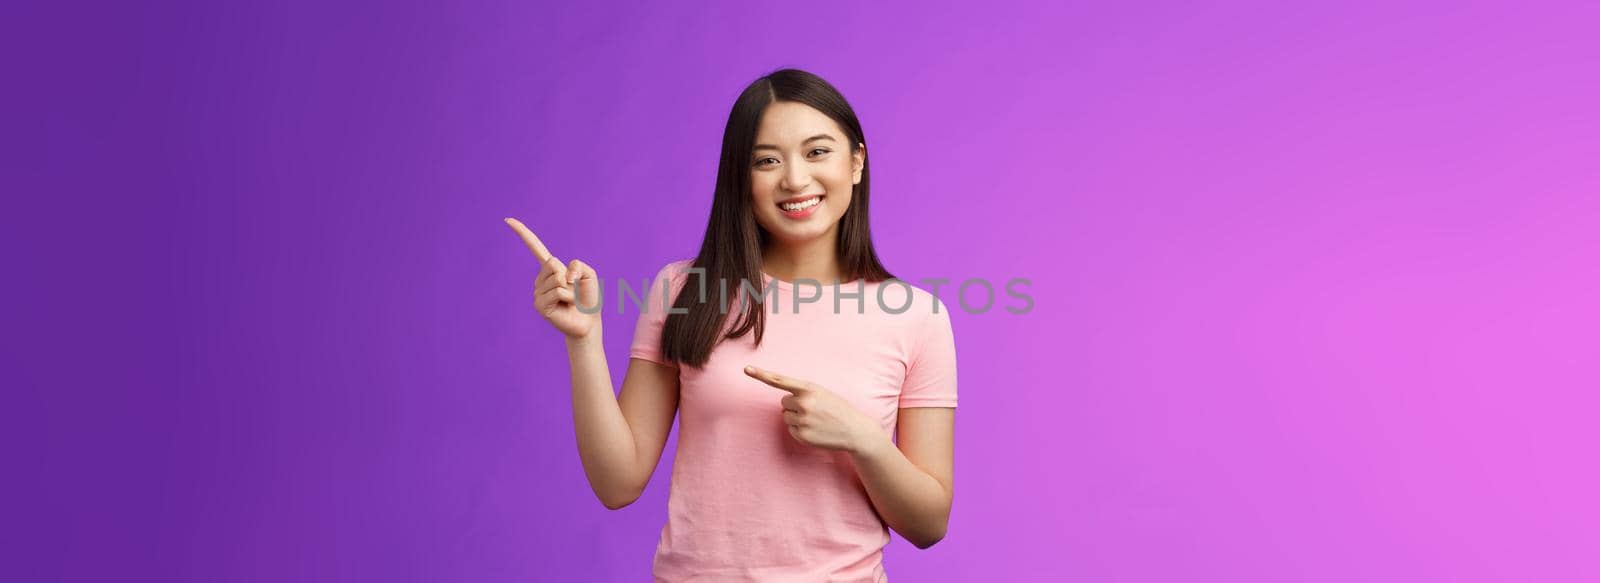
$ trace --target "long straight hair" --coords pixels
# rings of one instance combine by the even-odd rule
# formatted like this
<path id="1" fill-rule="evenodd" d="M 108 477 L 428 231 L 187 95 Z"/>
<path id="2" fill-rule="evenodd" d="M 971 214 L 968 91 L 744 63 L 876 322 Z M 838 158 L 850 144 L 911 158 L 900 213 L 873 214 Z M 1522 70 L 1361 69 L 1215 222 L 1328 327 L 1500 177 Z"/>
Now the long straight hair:
<path id="1" fill-rule="evenodd" d="M 780 100 L 808 105 L 832 119 L 846 132 L 852 154 L 862 148 L 867 141 L 852 107 L 832 85 L 816 75 L 796 69 L 780 69 L 758 79 L 745 88 L 732 107 L 725 129 L 712 206 L 704 237 L 692 267 L 703 269 L 705 290 L 729 290 L 741 295 L 746 284 L 755 290 L 753 301 L 739 301 L 738 319 L 725 338 L 738 338 L 753 332 L 756 345 L 761 343 L 765 322 L 762 253 L 771 236 L 756 220 L 752 206 L 751 167 L 754 143 L 762 115 L 771 104 Z M 729 315 L 719 300 L 700 301 L 701 294 L 680 292 L 665 322 L 661 339 L 664 358 L 698 368 L 707 362 L 713 349 L 723 338 L 722 332 Z M 837 253 L 842 281 L 884 281 L 893 277 L 880 263 L 871 240 L 869 214 L 870 156 L 864 162 L 859 183 L 853 186 L 850 204 L 840 219 Z"/>

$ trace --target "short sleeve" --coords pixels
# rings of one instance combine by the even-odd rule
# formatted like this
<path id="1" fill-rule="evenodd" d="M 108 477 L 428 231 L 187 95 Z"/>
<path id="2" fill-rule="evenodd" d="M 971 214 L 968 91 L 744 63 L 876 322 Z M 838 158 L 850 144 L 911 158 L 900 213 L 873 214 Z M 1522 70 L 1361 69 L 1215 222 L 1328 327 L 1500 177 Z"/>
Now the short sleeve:
<path id="1" fill-rule="evenodd" d="M 900 398 L 899 408 L 932 407 L 957 407 L 957 379 L 955 346 L 949 310 L 934 296 L 933 301 L 939 312 L 927 314 L 914 333 L 914 338 L 910 345 L 907 371 Z"/>
<path id="2" fill-rule="evenodd" d="M 683 278 L 683 267 L 687 265 L 688 260 L 670 263 L 660 269 L 654 278 L 648 283 L 648 291 L 643 299 L 630 350 L 630 356 L 669 366 L 677 367 L 676 363 L 668 361 L 661 353 L 661 338 L 671 299 L 675 299 L 675 295 L 663 299 L 668 289 L 676 289 L 681 285 Z"/>

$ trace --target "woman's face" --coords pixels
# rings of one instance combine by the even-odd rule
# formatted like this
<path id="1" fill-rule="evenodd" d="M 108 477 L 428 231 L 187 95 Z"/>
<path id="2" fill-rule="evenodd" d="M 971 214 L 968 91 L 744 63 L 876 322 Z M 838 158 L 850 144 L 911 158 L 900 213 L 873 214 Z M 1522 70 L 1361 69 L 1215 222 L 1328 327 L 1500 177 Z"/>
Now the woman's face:
<path id="1" fill-rule="evenodd" d="M 831 235 L 851 202 L 854 185 L 859 183 L 865 155 L 864 144 L 852 152 L 847 136 L 832 119 L 812 107 L 795 102 L 779 101 L 768 105 L 759 126 L 752 155 L 751 184 L 757 222 L 777 241 L 791 244 Z"/>

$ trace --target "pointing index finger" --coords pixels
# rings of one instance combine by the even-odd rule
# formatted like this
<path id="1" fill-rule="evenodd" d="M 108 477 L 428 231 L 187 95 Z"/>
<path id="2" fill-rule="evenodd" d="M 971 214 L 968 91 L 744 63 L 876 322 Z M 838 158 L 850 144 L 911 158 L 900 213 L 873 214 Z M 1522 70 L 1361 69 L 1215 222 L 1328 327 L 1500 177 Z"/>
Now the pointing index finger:
<path id="1" fill-rule="evenodd" d="M 519 221 L 513 218 L 508 217 L 504 220 L 518 235 L 541 263 L 546 262 L 554 257 L 534 233 L 529 230 Z"/>
<path id="2" fill-rule="evenodd" d="M 807 390 L 809 383 L 801 380 L 787 377 L 753 366 L 746 366 L 744 372 L 749 376 L 776 388 L 795 394 Z"/>

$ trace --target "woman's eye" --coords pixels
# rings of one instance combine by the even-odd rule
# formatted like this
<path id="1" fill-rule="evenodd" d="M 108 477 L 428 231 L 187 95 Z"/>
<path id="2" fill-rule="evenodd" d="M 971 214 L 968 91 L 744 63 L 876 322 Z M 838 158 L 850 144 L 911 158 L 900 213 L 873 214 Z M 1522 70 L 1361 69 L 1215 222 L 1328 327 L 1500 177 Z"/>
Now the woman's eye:
<path id="1" fill-rule="evenodd" d="M 769 157 L 758 160 L 753 164 L 756 166 L 763 166 L 768 165 L 768 162 L 776 163 L 775 159 Z M 825 154 L 831 151 L 831 150 L 824 148 L 814 148 L 808 152 L 808 154 L 815 155 L 820 155 L 819 153 Z"/>

